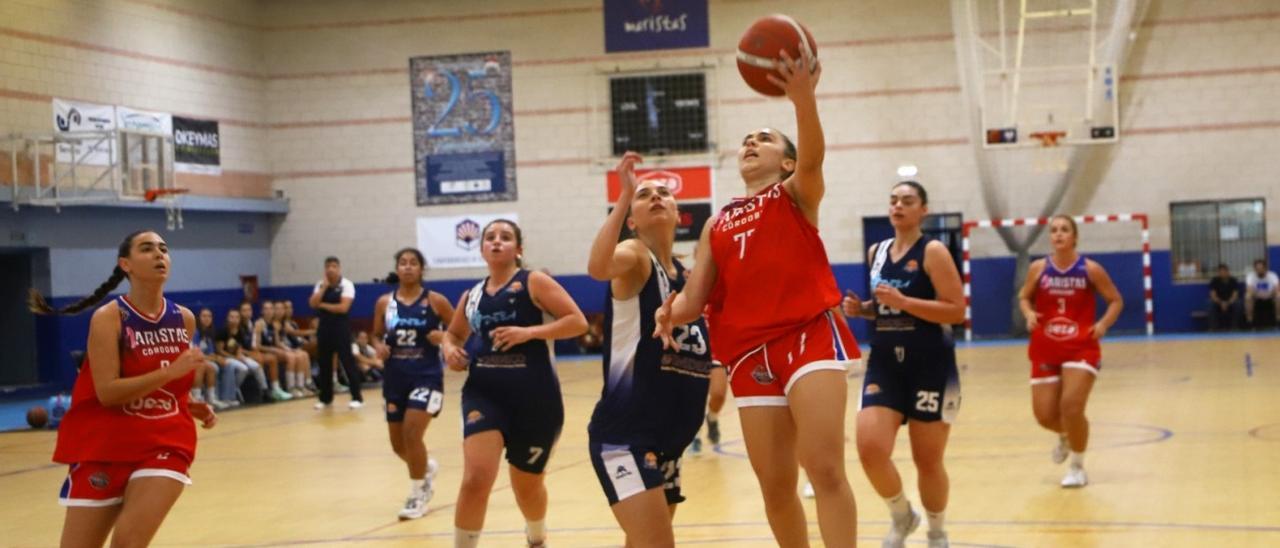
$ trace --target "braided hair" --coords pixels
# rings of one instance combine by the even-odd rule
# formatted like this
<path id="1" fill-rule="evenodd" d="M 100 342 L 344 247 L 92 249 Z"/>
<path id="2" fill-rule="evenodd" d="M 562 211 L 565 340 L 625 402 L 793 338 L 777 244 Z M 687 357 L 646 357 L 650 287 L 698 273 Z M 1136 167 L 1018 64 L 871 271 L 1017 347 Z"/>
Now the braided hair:
<path id="1" fill-rule="evenodd" d="M 98 304 L 125 280 L 129 276 L 118 264 L 114 268 L 109 278 L 105 281 L 90 295 L 77 302 L 57 310 L 50 305 L 42 294 L 34 288 L 29 289 L 28 308 L 34 313 L 40 315 L 75 315 Z M 119 245 L 117 258 L 126 258 L 130 256 L 133 242 L 137 236 L 153 231 L 147 230 L 140 230 L 129 234 Z"/>

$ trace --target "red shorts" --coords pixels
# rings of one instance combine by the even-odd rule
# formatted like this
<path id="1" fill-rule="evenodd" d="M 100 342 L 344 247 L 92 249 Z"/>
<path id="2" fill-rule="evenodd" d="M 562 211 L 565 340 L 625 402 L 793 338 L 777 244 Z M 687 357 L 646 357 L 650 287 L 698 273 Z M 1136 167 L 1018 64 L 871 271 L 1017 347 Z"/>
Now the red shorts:
<path id="1" fill-rule="evenodd" d="M 847 370 L 848 366 L 860 359 L 860 351 L 844 319 L 828 311 L 816 317 L 797 329 L 751 350 L 727 362 L 729 383 L 738 407 L 767 406 L 786 406 L 788 392 L 798 379 L 811 372 L 821 370 Z"/>
<path id="2" fill-rule="evenodd" d="M 150 459 L 134 462 L 100 462 L 88 461 L 70 465 L 69 472 L 60 492 L 59 501 L 62 506 L 75 506 L 94 507 L 109 506 L 122 503 L 127 483 L 133 479 L 143 477 L 167 477 L 188 485 L 192 483 L 188 475 L 190 459 L 177 451 L 161 451 Z"/>
<path id="3" fill-rule="evenodd" d="M 1060 382 L 1063 368 L 1089 371 L 1096 377 L 1100 371 L 1101 365 L 1100 360 L 1092 359 L 1081 359 L 1055 363 L 1038 363 L 1032 362 L 1030 383 L 1033 385 Z"/>

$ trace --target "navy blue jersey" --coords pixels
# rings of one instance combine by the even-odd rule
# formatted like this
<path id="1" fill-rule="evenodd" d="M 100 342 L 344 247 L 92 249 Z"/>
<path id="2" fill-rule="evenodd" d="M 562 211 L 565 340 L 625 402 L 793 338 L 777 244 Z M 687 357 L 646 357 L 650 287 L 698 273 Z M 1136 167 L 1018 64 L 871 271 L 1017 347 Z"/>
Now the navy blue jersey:
<path id="1" fill-rule="evenodd" d="M 397 299 L 395 290 L 390 293 L 384 315 L 385 331 L 384 343 L 390 348 L 390 354 L 386 362 L 386 368 L 401 370 L 406 373 L 417 374 L 442 375 L 443 373 L 438 346 L 429 341 L 429 334 L 442 328 L 441 320 L 429 303 L 429 290 L 424 287 L 421 296 L 411 304 L 404 304 Z"/>
<path id="2" fill-rule="evenodd" d="M 277 334 L 273 324 L 269 322 L 264 322 L 264 328 L 260 337 L 260 344 L 265 347 L 272 347 L 276 346 Z"/>
<path id="3" fill-rule="evenodd" d="M 905 296 L 925 300 L 935 300 L 936 291 L 924 268 L 926 246 L 932 239 L 924 235 L 896 262 L 891 259 L 890 250 L 894 240 L 888 239 L 877 245 L 870 274 L 872 289 L 883 283 L 895 287 Z M 921 319 L 906 312 L 876 303 L 872 346 L 898 346 L 938 342 L 944 341 L 941 325 Z"/>
<path id="4" fill-rule="evenodd" d="M 547 323 L 547 315 L 535 305 L 531 297 L 528 283 L 529 271 L 521 269 L 508 283 L 491 296 L 486 292 L 487 278 L 472 288 L 465 306 L 465 314 L 473 333 L 466 342 L 465 349 L 471 358 L 467 385 L 475 389 L 496 390 L 500 393 L 507 392 L 524 393 L 533 387 L 554 386 L 558 400 L 559 384 L 553 365 L 554 357 L 551 340 L 533 339 L 501 351 L 495 351 L 491 333 L 495 328 L 506 326 L 526 327 Z"/>
<path id="5" fill-rule="evenodd" d="M 680 450 L 691 441 L 701 422 L 706 399 L 711 360 L 705 325 L 702 320 L 674 329 L 673 335 L 679 348 L 665 352 L 661 340 L 651 336 L 655 328 L 654 314 L 670 293 L 684 286 L 684 267 L 675 260 L 677 275 L 672 279 L 651 253 L 651 274 L 637 295 L 627 300 L 614 299 L 610 285 L 604 326 L 603 387 L 589 426 L 589 433 L 593 442 L 644 447 L 674 446 L 672 450 Z"/>
<path id="6" fill-rule="evenodd" d="M 240 346 L 247 351 L 253 350 L 256 348 L 254 344 L 253 329 L 250 323 L 246 322 L 242 322 L 236 334 Z"/>

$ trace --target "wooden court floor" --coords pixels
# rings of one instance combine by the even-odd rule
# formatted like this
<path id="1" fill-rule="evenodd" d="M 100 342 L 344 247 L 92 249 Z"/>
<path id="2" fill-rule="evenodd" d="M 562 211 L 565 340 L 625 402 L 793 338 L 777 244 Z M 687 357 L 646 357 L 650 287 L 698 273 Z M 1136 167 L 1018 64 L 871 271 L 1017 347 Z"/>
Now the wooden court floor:
<path id="1" fill-rule="evenodd" d="M 1104 369 L 1088 409 L 1095 433 L 1086 463 L 1092 484 L 1072 492 L 1057 487 L 1064 468 L 1048 460 L 1053 438 L 1039 430 L 1031 416 L 1023 345 L 976 346 L 959 350 L 964 398 L 947 457 L 953 485 L 948 518 L 953 546 L 1028 546 L 1079 547 L 1280 546 L 1280 337 L 1115 339 L 1104 345 Z M 216 430 L 203 432 L 189 487 L 154 541 L 161 546 L 261 546 L 280 545 L 449 546 L 452 541 L 452 513 L 460 471 L 460 425 L 455 398 L 428 431 L 428 447 L 442 465 L 429 516 L 401 524 L 394 516 L 407 491 L 404 469 L 390 451 L 376 391 L 365 410 L 318 413 L 305 401 L 227 412 Z M 568 414 L 565 432 L 548 469 L 550 543 L 556 546 L 618 546 L 622 540 L 587 459 L 585 427 L 600 387 L 598 359 L 560 363 Z M 772 546 L 754 478 L 745 459 L 732 400 L 724 413 L 724 451 L 685 459 L 684 488 L 689 500 L 675 516 L 678 545 Z M 48 462 L 55 441 L 52 433 L 28 432 L 0 435 L 0 546 L 49 546 L 57 543 L 63 514 L 55 498 L 65 470 Z M 847 450 L 850 476 L 859 505 L 860 546 L 877 546 L 887 527 L 887 512 L 860 472 L 850 430 Z M 504 477 L 495 486 L 482 546 L 523 546 L 523 524 Z M 894 455 L 909 486 L 915 478 L 904 433 Z M 850 417 L 856 404 L 860 378 L 850 379 Z M 451 373 L 447 379 L 449 395 L 457 394 L 462 377 Z M 924 546 L 922 530 L 907 545 Z M 809 517 L 814 517 L 812 501 L 805 502 Z M 819 545 L 815 523 L 810 534 Z"/>

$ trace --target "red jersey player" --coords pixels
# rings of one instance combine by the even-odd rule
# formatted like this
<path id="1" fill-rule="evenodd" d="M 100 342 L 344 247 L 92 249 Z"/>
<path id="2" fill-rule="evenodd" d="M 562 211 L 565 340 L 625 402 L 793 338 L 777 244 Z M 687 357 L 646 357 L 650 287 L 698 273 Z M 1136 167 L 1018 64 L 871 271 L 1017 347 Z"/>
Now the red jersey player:
<path id="1" fill-rule="evenodd" d="M 735 199 L 704 227 L 696 252 L 697 265 L 685 289 L 656 313 L 657 332 L 669 345 L 671 326 L 696 320 L 706 304 L 712 347 L 724 363 L 740 414 L 747 452 L 762 489 L 767 516 L 776 541 L 783 546 L 808 545 L 807 525 L 797 492 L 798 464 L 804 465 L 818 500 L 818 524 L 826 546 L 853 546 L 856 535 L 856 509 L 844 468 L 844 419 L 847 394 L 845 370 L 860 355 L 843 317 L 830 311 L 842 302 L 818 229 L 818 209 L 825 190 L 822 168 L 825 146 L 814 91 L 822 69 L 809 54 L 796 61 L 781 52 L 775 84 L 784 89 L 795 110 L 798 130 L 798 147 L 777 130 L 763 129 L 747 134 L 737 156 L 748 197 Z"/>
<path id="2" fill-rule="evenodd" d="M 1070 468 L 1060 484 L 1064 487 L 1082 487 L 1088 483 L 1083 466 L 1083 454 L 1088 444 L 1089 424 L 1084 412 L 1088 397 L 1101 366 L 1099 340 L 1116 321 L 1123 307 L 1122 299 L 1106 271 L 1098 263 L 1080 256 L 1076 250 L 1078 232 L 1074 219 L 1060 214 L 1050 221 L 1050 236 L 1053 252 L 1050 256 L 1032 263 L 1020 295 L 1020 305 L 1030 333 L 1029 356 L 1032 368 L 1031 377 L 1033 411 L 1039 424 L 1059 435 L 1059 443 L 1053 453 L 1054 463 L 1062 463 L 1070 456 Z M 1105 314 L 1095 322 L 1095 295 L 1100 295 L 1108 304 Z"/>
<path id="3" fill-rule="evenodd" d="M 192 419 L 200 419 L 206 429 L 215 426 L 216 417 L 208 405 L 188 400 L 196 369 L 204 368 L 204 357 L 198 348 L 191 348 L 190 337 L 196 324 L 192 312 L 164 298 L 162 291 L 171 266 L 167 246 L 157 233 L 145 231 L 129 235 L 118 249 L 118 263 L 111 277 L 90 296 L 61 310 L 53 310 L 38 293 L 32 290 L 31 309 L 40 314 L 74 314 L 98 303 L 126 277 L 130 282 L 130 290 L 97 309 L 91 318 L 87 357 L 75 384 L 70 407 L 62 421 L 53 460 L 71 467 L 60 492 L 60 501 L 67 509 L 62 536 L 62 546 L 101 546 L 114 529 L 113 543 L 135 547 L 148 544 L 189 480 L 187 473 L 195 454 L 196 436 Z"/>

